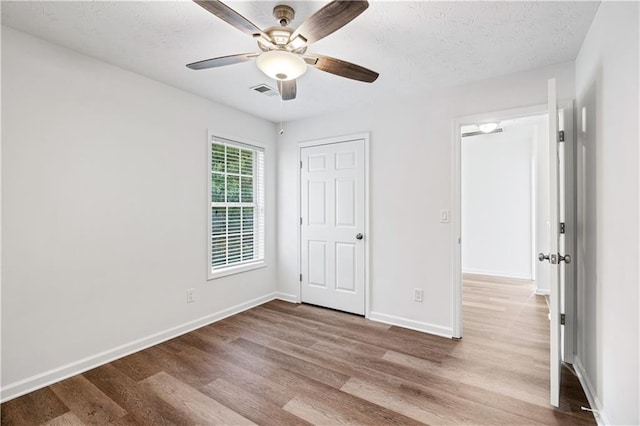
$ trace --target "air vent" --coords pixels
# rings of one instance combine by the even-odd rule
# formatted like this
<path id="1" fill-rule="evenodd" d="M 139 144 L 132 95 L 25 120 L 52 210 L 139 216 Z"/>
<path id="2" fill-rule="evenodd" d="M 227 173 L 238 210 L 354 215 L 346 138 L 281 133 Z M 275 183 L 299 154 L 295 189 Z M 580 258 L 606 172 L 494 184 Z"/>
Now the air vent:
<path id="1" fill-rule="evenodd" d="M 260 85 L 252 87 L 250 88 L 253 90 L 259 93 L 261 93 L 267 96 L 274 96 L 278 95 L 278 92 L 274 89 L 264 84 L 260 84 Z"/>

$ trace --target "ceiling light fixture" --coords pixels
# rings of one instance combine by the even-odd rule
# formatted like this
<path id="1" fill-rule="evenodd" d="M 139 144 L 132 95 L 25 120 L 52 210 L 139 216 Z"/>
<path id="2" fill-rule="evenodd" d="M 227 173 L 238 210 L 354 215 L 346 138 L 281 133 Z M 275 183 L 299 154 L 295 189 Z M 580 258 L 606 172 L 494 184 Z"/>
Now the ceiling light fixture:
<path id="1" fill-rule="evenodd" d="M 307 66 L 304 60 L 299 56 L 293 53 L 283 50 L 273 50 L 261 54 L 256 61 L 258 68 L 268 76 L 274 79 L 282 81 L 287 81 L 295 79 L 305 73 Z"/>
<path id="2" fill-rule="evenodd" d="M 484 133 L 490 133 L 497 129 L 498 125 L 499 124 L 494 122 L 490 122 L 488 123 L 484 123 L 479 125 L 478 128 Z"/>
<path id="3" fill-rule="evenodd" d="M 470 132 L 465 132 L 461 134 L 461 137 L 465 138 L 466 137 L 476 136 L 480 135 L 484 135 L 488 134 L 481 131 L 472 131 Z M 493 134 L 498 133 L 502 133 L 504 130 L 502 128 L 498 127 L 493 131 L 489 133 Z"/>

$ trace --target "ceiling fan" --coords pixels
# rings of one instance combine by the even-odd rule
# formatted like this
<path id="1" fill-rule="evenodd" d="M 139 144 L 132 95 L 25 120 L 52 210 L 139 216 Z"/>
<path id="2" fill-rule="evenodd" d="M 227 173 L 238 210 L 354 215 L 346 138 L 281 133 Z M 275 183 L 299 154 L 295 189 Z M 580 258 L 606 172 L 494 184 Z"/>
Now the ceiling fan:
<path id="1" fill-rule="evenodd" d="M 312 15 L 295 30 L 287 26 L 295 17 L 294 9 L 286 5 L 276 5 L 272 12 L 280 25 L 262 30 L 223 2 L 215 0 L 193 0 L 200 6 L 219 18 L 255 39 L 261 52 L 246 53 L 213 58 L 187 64 L 188 69 L 198 70 L 230 65 L 256 59 L 258 68 L 270 77 L 277 80 L 278 89 L 283 100 L 295 99 L 297 90 L 296 79 L 304 73 L 308 66 L 339 76 L 368 83 L 375 81 L 379 74 L 361 66 L 328 56 L 306 53 L 309 44 L 318 41 L 346 25 L 370 6 L 366 0 L 335 0 L 329 3 Z"/>

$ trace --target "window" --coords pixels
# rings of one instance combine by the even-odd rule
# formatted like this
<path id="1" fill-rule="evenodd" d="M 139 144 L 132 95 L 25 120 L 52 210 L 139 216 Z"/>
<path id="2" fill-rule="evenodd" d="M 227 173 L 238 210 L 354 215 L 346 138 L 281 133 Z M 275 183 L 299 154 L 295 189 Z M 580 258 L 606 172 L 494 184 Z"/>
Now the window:
<path id="1" fill-rule="evenodd" d="M 210 172 L 210 234 L 209 278 L 214 278 L 264 265 L 264 149 L 262 148 L 212 136 L 210 140 L 211 165 Z"/>

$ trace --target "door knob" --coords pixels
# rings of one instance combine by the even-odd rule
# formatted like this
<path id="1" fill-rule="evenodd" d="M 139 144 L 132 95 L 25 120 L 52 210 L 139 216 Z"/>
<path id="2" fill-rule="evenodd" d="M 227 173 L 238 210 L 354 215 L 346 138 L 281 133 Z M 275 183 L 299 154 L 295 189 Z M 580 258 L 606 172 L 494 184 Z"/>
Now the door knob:
<path id="1" fill-rule="evenodd" d="M 563 261 L 567 264 L 571 263 L 572 258 L 571 257 L 571 256 L 567 254 L 568 255 L 561 256 L 563 255 L 559 255 L 559 261 Z"/>
<path id="2" fill-rule="evenodd" d="M 538 260 L 542 262 L 549 259 L 552 264 L 556 264 L 563 261 L 567 264 L 571 263 L 572 259 L 570 255 L 557 255 L 557 259 L 556 261 L 556 256 L 555 254 L 550 256 L 543 253 L 539 253 L 538 256 Z"/>
<path id="3" fill-rule="evenodd" d="M 363 239 L 363 235 L 362 233 L 358 233 L 355 238 L 358 240 L 362 240 Z"/>

